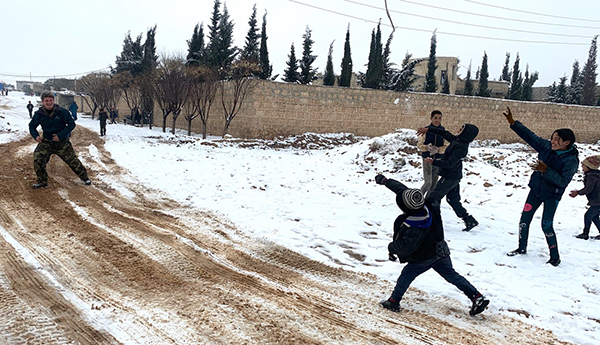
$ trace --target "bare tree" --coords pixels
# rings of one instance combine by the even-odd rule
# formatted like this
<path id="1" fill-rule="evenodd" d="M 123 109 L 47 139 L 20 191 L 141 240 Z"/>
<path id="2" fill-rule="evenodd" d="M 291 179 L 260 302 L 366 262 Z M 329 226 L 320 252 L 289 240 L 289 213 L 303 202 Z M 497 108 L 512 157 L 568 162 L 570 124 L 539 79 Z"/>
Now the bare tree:
<path id="1" fill-rule="evenodd" d="M 236 61 L 231 66 L 229 72 L 230 77 L 229 80 L 220 82 L 220 88 L 221 103 L 224 113 L 225 122 L 223 132 L 224 137 L 227 133 L 230 125 L 232 121 L 241 109 L 247 96 L 252 93 L 258 83 L 257 79 L 250 77 L 261 71 L 257 64 L 246 61 Z"/>
<path id="2" fill-rule="evenodd" d="M 191 80 L 190 85 L 190 97 L 185 107 L 186 111 L 185 119 L 188 121 L 188 135 L 191 135 L 191 121 L 199 116 L 203 124 L 203 139 L 206 139 L 207 135 L 207 125 L 210 109 L 215 99 L 216 93 L 218 89 L 218 72 L 210 68 L 201 66 L 197 68 L 190 68 L 189 75 Z"/>
<path id="3" fill-rule="evenodd" d="M 80 78 L 79 82 L 77 84 L 77 91 L 88 97 L 82 97 L 92 112 L 92 120 L 94 118 L 96 111 L 99 107 L 105 107 L 108 102 L 107 92 L 106 89 L 108 86 L 110 78 L 110 74 L 106 73 L 90 73 Z"/>
<path id="4" fill-rule="evenodd" d="M 124 99 L 130 111 L 132 118 L 139 109 L 141 101 L 141 93 L 140 89 L 138 85 L 140 78 L 134 78 L 130 71 L 123 71 L 118 73 L 114 76 L 118 81 L 118 85 L 122 92 L 122 96 Z"/>
<path id="5" fill-rule="evenodd" d="M 180 54 L 169 56 L 163 55 L 156 70 L 156 78 L 154 84 L 154 92 L 156 100 L 162 112 L 163 120 L 163 132 L 166 132 L 166 125 L 168 116 L 172 114 L 172 133 L 175 133 L 176 120 L 183 109 L 183 107 L 188 98 L 189 93 L 188 80 L 186 73 L 185 58 Z"/>

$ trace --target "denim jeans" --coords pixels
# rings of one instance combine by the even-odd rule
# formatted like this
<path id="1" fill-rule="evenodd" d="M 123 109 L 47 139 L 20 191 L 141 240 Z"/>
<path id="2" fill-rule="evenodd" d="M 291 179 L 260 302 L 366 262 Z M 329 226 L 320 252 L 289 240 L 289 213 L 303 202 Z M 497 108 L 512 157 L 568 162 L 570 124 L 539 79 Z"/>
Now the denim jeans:
<path id="1" fill-rule="evenodd" d="M 600 206 L 591 206 L 586 212 L 584 216 L 584 226 L 583 233 L 590 235 L 589 234 L 590 229 L 592 222 L 593 222 L 598 230 L 600 231 Z"/>
<path id="2" fill-rule="evenodd" d="M 456 215 L 460 218 L 464 218 L 468 215 L 467 211 L 462 205 L 460 201 L 460 187 L 459 183 L 461 179 L 451 179 L 442 177 L 438 182 L 433 190 L 429 193 L 429 198 L 436 200 L 438 204 L 441 203 L 441 199 L 445 196 L 447 201 L 454 211 Z"/>
<path id="3" fill-rule="evenodd" d="M 542 203 L 544 204 L 541 226 L 546 238 L 550 253 L 550 258 L 555 259 L 559 258 L 556 235 L 553 226 L 553 220 L 558 204 L 559 200 L 554 199 L 542 200 L 534 194 L 530 192 L 527 198 L 519 223 L 519 249 L 526 250 L 527 246 L 530 224 L 535 213 Z"/>
<path id="4" fill-rule="evenodd" d="M 395 288 L 391 295 L 392 300 L 400 301 L 408 288 L 415 278 L 432 268 L 448 282 L 454 285 L 466 295 L 471 300 L 476 297 L 479 293 L 475 287 L 466 279 L 454 270 L 451 260 L 449 256 L 442 258 L 436 256 L 429 260 L 417 263 L 408 263 L 403 269 L 397 281 Z"/>

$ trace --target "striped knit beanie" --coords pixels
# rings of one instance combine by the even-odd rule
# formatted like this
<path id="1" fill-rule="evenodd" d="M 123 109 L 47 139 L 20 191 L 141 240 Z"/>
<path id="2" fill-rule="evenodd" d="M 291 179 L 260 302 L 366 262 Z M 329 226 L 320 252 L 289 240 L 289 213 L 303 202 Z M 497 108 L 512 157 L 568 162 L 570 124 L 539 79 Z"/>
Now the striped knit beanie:
<path id="1" fill-rule="evenodd" d="M 404 189 L 401 193 L 397 194 L 396 199 L 397 204 L 402 211 L 407 214 L 410 214 L 417 210 L 421 209 L 424 205 L 424 197 L 422 192 L 418 189 Z"/>
<path id="2" fill-rule="evenodd" d="M 600 166 L 600 155 L 595 155 L 597 156 L 590 156 L 586 158 L 582 161 L 582 164 L 586 165 L 589 168 L 593 170 L 598 170 Z"/>

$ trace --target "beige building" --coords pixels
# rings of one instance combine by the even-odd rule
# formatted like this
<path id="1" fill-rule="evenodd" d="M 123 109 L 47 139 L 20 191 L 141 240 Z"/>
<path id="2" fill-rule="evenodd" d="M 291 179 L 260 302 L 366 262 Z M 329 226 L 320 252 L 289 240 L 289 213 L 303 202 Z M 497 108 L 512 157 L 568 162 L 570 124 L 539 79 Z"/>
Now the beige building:
<path id="1" fill-rule="evenodd" d="M 464 92 L 465 81 L 457 75 L 459 66 L 459 59 L 455 57 L 436 57 L 437 63 L 437 68 L 435 73 L 437 84 L 437 93 L 441 92 L 445 77 L 449 79 L 450 94 L 462 95 Z M 425 58 L 415 66 L 415 73 L 419 76 L 413 85 L 415 87 L 415 91 L 420 92 L 424 91 L 425 77 L 427 73 L 428 65 L 428 58 Z M 505 98 L 508 92 L 508 83 L 504 81 L 496 81 L 488 80 L 488 88 L 491 90 L 490 97 L 495 98 Z M 477 90 L 479 84 L 478 80 L 472 79 L 474 90 Z"/>

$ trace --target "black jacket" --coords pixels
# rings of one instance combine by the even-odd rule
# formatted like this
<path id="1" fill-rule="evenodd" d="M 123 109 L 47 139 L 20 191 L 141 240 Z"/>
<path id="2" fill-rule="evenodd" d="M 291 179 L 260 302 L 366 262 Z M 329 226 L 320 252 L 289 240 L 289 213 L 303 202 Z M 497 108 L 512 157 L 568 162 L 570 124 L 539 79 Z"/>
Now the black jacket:
<path id="1" fill-rule="evenodd" d="M 432 164 L 439 167 L 439 175 L 446 178 L 457 179 L 462 179 L 462 160 L 467 156 L 469 145 L 475 138 L 478 134 L 479 130 L 475 125 L 469 124 L 465 124 L 462 132 L 457 136 L 456 136 L 445 130 L 441 130 L 434 127 L 428 130 L 434 133 L 443 136 L 446 140 L 450 142 L 443 155 L 440 159 L 435 159 Z"/>
<path id="2" fill-rule="evenodd" d="M 39 135 L 37 127 L 41 125 L 43 132 L 43 137 L 48 140 L 52 139 L 53 134 L 57 134 L 58 138 L 62 140 L 70 137 L 70 133 L 75 127 L 75 123 L 69 111 L 57 105 L 55 105 L 51 112 L 42 107 L 35 112 L 29 124 L 29 130 L 31 135 L 35 140 Z"/>
<path id="3" fill-rule="evenodd" d="M 412 227 L 405 222 L 410 215 L 402 214 L 397 217 L 394 223 L 394 231 L 393 240 L 388 246 L 389 253 L 397 255 L 401 262 L 422 262 L 430 259 L 436 256 L 441 257 L 449 256 L 450 252 L 444 238 L 443 226 L 440 211 L 439 204 L 429 199 L 425 200 L 425 206 L 429 211 L 432 220 L 431 225 L 427 228 L 422 228 Z M 398 181 L 389 178 L 384 185 L 397 194 L 408 188 Z"/>

